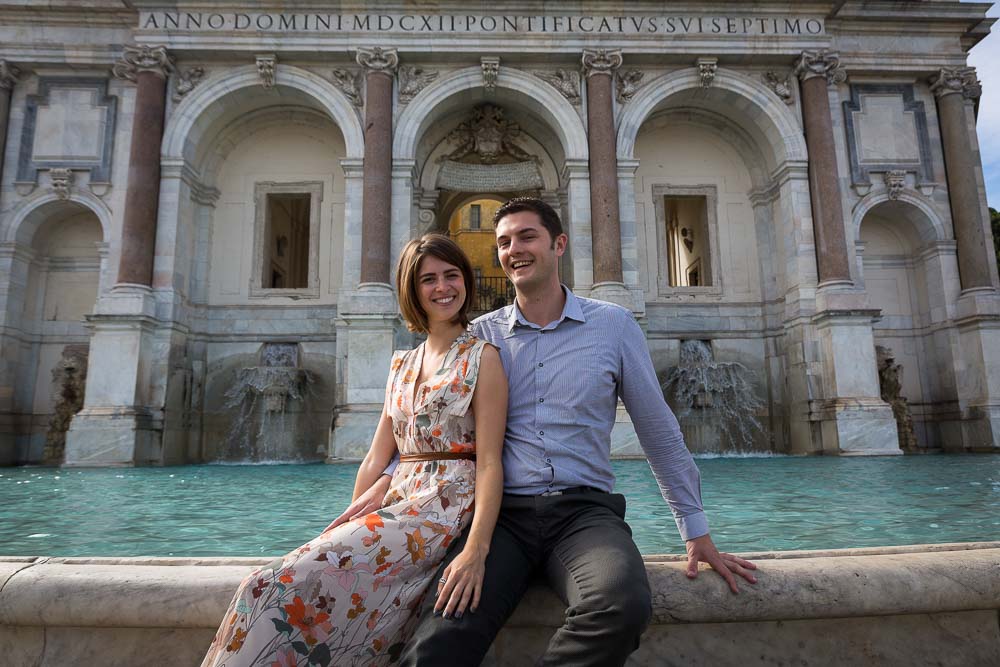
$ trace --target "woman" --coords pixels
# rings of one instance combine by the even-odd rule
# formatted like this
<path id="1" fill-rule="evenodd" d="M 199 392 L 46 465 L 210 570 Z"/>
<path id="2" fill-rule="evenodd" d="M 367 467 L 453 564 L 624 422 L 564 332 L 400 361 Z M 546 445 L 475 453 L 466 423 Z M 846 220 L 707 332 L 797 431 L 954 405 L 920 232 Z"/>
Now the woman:
<path id="1" fill-rule="evenodd" d="M 465 332 L 475 285 L 471 264 L 461 249 L 446 236 L 431 234 L 410 242 L 403 251 L 396 274 L 401 313 L 412 331 L 427 333 L 427 340 L 414 350 L 393 354 L 382 414 L 370 449 L 359 469 L 354 490 L 355 499 L 380 476 L 397 450 L 401 457 L 380 511 L 349 519 L 340 518 L 315 539 L 244 579 L 203 662 L 203 666 L 389 664 L 395 661 L 416 624 L 421 599 L 432 583 L 439 584 L 437 606 L 446 614 L 459 615 L 478 606 L 487 552 L 499 509 L 503 479 L 500 456 L 506 418 L 507 384 L 497 350 Z M 430 581 L 451 543 L 472 520 L 466 546 L 450 564 L 440 582 Z"/>

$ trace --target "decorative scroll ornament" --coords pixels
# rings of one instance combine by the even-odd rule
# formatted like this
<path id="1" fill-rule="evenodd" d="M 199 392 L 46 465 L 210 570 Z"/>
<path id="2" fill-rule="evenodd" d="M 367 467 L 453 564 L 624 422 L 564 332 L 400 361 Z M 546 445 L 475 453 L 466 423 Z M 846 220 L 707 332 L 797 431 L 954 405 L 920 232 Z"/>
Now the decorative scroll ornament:
<path id="1" fill-rule="evenodd" d="M 768 71 L 762 75 L 763 82 L 780 98 L 787 104 L 792 105 L 794 101 L 790 79 L 790 75 L 786 74 L 784 78 L 772 71 Z"/>
<path id="2" fill-rule="evenodd" d="M 356 58 L 357 62 L 367 71 L 372 72 L 384 72 L 391 75 L 396 69 L 398 65 L 398 53 L 396 49 L 392 48 L 370 47 L 372 48 L 358 48 Z"/>
<path id="3" fill-rule="evenodd" d="M 897 200 L 905 189 L 906 170 L 891 170 L 884 173 L 884 178 L 888 196 L 890 200 Z"/>
<path id="4" fill-rule="evenodd" d="M 588 78 L 595 74 L 605 74 L 612 75 L 614 71 L 620 67 L 623 61 L 621 50 L 617 50 L 597 49 L 597 50 L 586 49 L 583 51 L 582 62 L 585 74 Z"/>
<path id="5" fill-rule="evenodd" d="M 165 78 L 175 71 L 173 58 L 168 54 L 165 46 L 152 47 L 148 46 L 137 46 L 125 45 L 121 58 L 112 66 L 112 73 L 117 78 L 135 81 L 139 72 L 152 72 Z"/>
<path id="6" fill-rule="evenodd" d="M 644 74 L 641 70 L 633 69 L 619 75 L 616 83 L 617 93 L 617 100 L 621 105 L 631 100 L 640 87 Z"/>
<path id="7" fill-rule="evenodd" d="M 335 87 L 345 94 L 354 106 L 359 107 L 363 107 L 363 100 L 361 92 L 362 88 L 362 76 L 360 72 L 353 72 L 350 70 L 340 68 L 332 70 L 332 81 Z"/>
<path id="8" fill-rule="evenodd" d="M 0 89 L 8 90 L 12 89 L 21 75 L 21 71 L 18 67 L 7 61 L 0 59 Z"/>
<path id="9" fill-rule="evenodd" d="M 481 64 L 483 75 L 483 84 L 487 92 L 491 92 L 495 91 L 499 73 L 500 61 L 499 57 L 481 57 Z"/>
<path id="10" fill-rule="evenodd" d="M 262 54 L 255 57 L 257 70 L 264 88 L 268 89 L 273 87 L 275 83 L 276 58 L 274 54 Z"/>
<path id="11" fill-rule="evenodd" d="M 717 73 L 718 65 L 718 58 L 700 58 L 695 62 L 698 68 L 700 81 L 703 88 L 707 88 L 711 86 Z"/>
<path id="12" fill-rule="evenodd" d="M 553 86 L 569 101 L 575 105 L 579 105 L 581 101 L 580 90 L 580 76 L 579 72 L 559 68 L 553 72 L 537 71 L 533 72 L 534 75 Z"/>
<path id="13" fill-rule="evenodd" d="M 422 90 L 431 82 L 439 76 L 439 72 L 435 71 L 427 71 L 423 68 L 418 66 L 403 66 L 399 68 L 399 100 L 401 104 L 407 104 Z"/>
<path id="14" fill-rule="evenodd" d="M 960 93 L 966 99 L 974 100 L 980 98 L 982 91 L 982 86 L 976 75 L 975 67 L 963 67 L 961 68 L 942 68 L 937 75 L 933 76 L 930 81 L 930 88 L 936 97 L 940 98 L 950 94 Z"/>
<path id="15" fill-rule="evenodd" d="M 51 179 L 51 187 L 59 199 L 64 200 L 68 199 L 70 194 L 70 189 L 74 179 L 74 175 L 71 169 L 67 168 L 54 168 L 49 170 L 49 174 Z"/>
<path id="16" fill-rule="evenodd" d="M 205 72 L 202 67 L 194 67 L 188 69 L 179 75 L 175 84 L 175 89 L 172 97 L 173 103 L 179 103 L 185 95 L 192 91 L 204 76 Z"/>
<path id="17" fill-rule="evenodd" d="M 847 79 L 847 71 L 840 66 L 839 53 L 823 49 L 816 51 L 804 51 L 795 65 L 794 74 L 803 81 L 820 76 L 825 77 L 829 85 L 844 83 Z"/>
<path id="18" fill-rule="evenodd" d="M 474 153 L 485 164 L 492 164 L 505 155 L 515 160 L 537 162 L 537 158 L 524 151 L 514 143 L 514 139 L 520 136 L 519 124 L 505 119 L 501 108 L 491 104 L 484 104 L 474 108 L 470 119 L 462 123 L 447 136 L 447 140 L 458 143 L 459 147 L 439 160 L 459 161 Z"/>

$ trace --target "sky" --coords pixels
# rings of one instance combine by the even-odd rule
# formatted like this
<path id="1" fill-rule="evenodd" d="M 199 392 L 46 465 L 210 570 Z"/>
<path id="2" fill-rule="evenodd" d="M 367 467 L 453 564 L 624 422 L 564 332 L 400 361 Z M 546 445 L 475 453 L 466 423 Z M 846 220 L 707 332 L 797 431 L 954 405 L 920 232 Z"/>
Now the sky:
<path id="1" fill-rule="evenodd" d="M 978 76 L 983 86 L 983 93 L 980 102 L 977 129 L 986 185 L 988 202 L 991 207 L 1000 210 L 1000 69 L 996 66 L 1000 59 L 1000 20 L 993 27 L 991 33 L 971 50 L 968 62 L 977 69 Z M 988 16 L 1000 18 L 1000 2 L 988 11 Z"/>

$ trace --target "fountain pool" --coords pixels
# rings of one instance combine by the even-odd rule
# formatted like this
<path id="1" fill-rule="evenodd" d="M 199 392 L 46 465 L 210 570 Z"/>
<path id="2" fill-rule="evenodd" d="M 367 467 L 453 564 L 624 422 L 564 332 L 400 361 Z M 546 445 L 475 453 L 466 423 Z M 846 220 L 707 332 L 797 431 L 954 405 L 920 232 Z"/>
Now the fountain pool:
<path id="1" fill-rule="evenodd" d="M 280 555 L 310 539 L 347 505 L 357 466 L 346 465 L 196 465 L 161 468 L 99 469 L 14 468 L 0 469 L 0 556 L 237 556 Z M 1000 457 L 985 455 L 936 455 L 876 458 L 773 456 L 699 459 L 703 492 L 714 539 L 721 548 L 732 551 L 811 549 L 1000 540 Z M 683 546 L 645 461 L 613 461 L 618 487 L 628 498 L 628 518 L 642 553 L 683 553 Z"/>

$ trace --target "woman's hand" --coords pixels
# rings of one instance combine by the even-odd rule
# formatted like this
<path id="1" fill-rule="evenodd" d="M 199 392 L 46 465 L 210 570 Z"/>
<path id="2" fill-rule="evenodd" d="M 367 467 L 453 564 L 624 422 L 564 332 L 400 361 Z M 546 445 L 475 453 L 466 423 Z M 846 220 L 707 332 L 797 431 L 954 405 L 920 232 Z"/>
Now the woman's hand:
<path id="1" fill-rule="evenodd" d="M 381 508 L 382 504 L 391 482 L 390 475 L 381 475 L 368 490 L 358 496 L 356 500 L 352 502 L 346 510 L 322 531 L 324 533 L 348 521 L 365 516 Z"/>
<path id="2" fill-rule="evenodd" d="M 442 578 L 438 583 L 438 594 L 434 610 L 435 614 L 443 612 L 444 618 L 461 618 L 467 608 L 473 613 L 477 610 L 480 599 L 484 575 L 487 550 L 467 544 L 463 550 L 447 567 Z"/>

